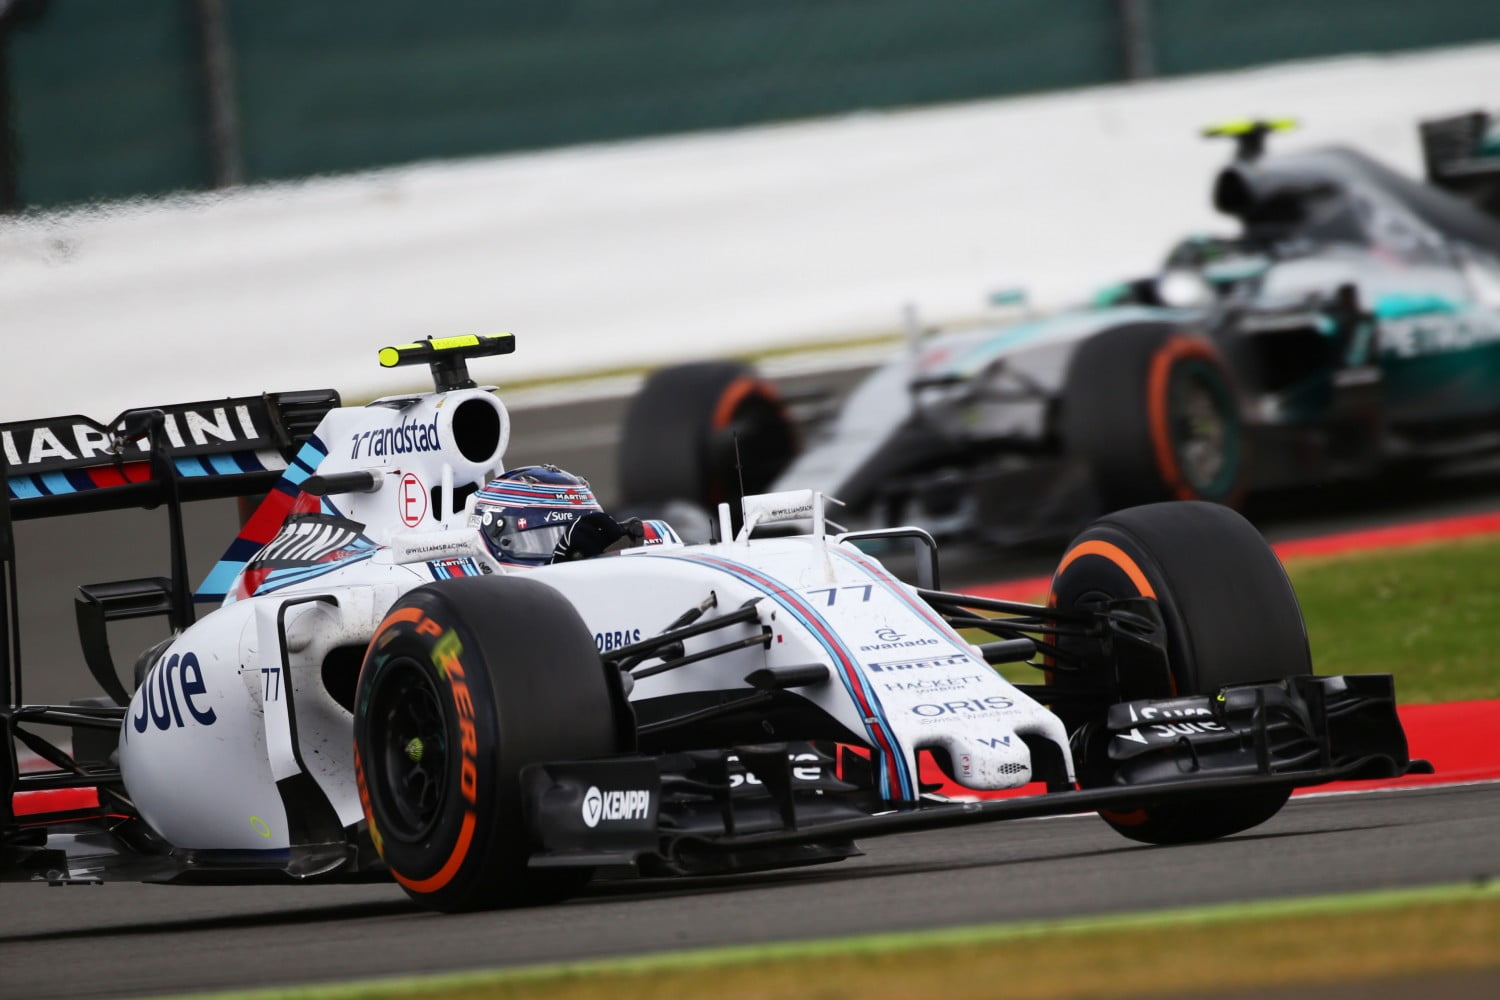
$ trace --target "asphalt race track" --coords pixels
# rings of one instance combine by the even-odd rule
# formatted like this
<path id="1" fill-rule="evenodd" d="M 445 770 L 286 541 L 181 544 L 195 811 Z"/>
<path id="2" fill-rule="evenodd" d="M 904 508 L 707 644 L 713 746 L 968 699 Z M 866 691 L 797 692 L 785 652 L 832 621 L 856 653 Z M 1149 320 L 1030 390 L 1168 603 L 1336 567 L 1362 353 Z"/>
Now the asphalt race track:
<path id="1" fill-rule="evenodd" d="M 419 912 L 395 886 L 184 888 L 117 884 L 61 888 L 0 884 L 0 998 L 93 997 L 235 989 L 481 968 L 658 950 L 1098 913 L 1495 878 L 1500 875 L 1500 783 L 1298 799 L 1262 828 L 1213 844 L 1154 849 L 1126 842 L 1093 816 L 994 824 L 865 842 L 866 857 L 826 867 L 712 880 L 596 883 L 581 899 L 545 909 L 447 917 Z M 164 573 L 167 569 L 161 512 L 132 512 L 18 526 L 29 702 L 92 695 L 74 635 L 70 591 L 79 583 Z M 614 494 L 613 442 L 620 402 L 601 402 L 516 410 L 511 464 L 549 460 L 589 476 L 606 500 Z M 1351 517 L 1318 506 L 1266 522 L 1267 533 L 1276 537 L 1500 506 L 1495 482 L 1480 479 L 1415 495 L 1379 497 Z M 193 572 L 204 572 L 234 529 L 233 505 L 213 504 L 193 509 L 189 527 Z M 1052 555 L 1029 553 L 1006 560 L 987 552 L 960 552 L 952 562 L 952 583 L 1047 571 Z M 116 655 L 127 671 L 133 650 L 153 638 L 148 625 L 137 641 L 122 631 Z"/>
<path id="2" fill-rule="evenodd" d="M 543 909 L 448 917 L 417 911 L 396 887 L 181 888 L 115 884 L 92 887 L 3 886 L 0 989 L 7 998 L 89 997 L 237 988 L 477 968 L 747 942 L 809 939 L 843 934 L 1138 910 L 1194 904 L 1452 882 L 1500 876 L 1500 783 L 1477 786 L 1294 799 L 1279 816 L 1256 831 L 1215 843 L 1175 848 L 1148 848 L 1123 840 L 1094 816 L 1018 822 L 869 841 L 867 856 L 832 866 L 717 880 L 600 884 L 579 900 Z"/>

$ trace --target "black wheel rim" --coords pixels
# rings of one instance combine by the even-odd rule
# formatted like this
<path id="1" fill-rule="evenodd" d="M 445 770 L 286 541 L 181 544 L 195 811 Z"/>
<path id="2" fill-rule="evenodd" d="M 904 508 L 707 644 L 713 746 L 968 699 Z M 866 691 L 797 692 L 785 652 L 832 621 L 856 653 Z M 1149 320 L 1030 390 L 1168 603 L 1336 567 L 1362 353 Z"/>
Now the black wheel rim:
<path id="1" fill-rule="evenodd" d="M 1180 366 L 1172 379 L 1170 404 L 1172 448 L 1183 480 L 1197 495 L 1207 499 L 1222 500 L 1230 494 L 1237 479 L 1240 446 L 1238 420 L 1232 395 L 1213 367 L 1200 361 L 1191 361 Z"/>
<path id="2" fill-rule="evenodd" d="M 379 764 L 375 776 L 366 775 L 367 786 L 377 801 L 385 836 L 411 842 L 423 841 L 441 819 L 447 791 L 449 762 L 447 728 L 439 693 L 430 674 L 414 661 L 403 659 L 387 664 L 372 700 L 370 716 L 372 721 L 371 744 Z"/>

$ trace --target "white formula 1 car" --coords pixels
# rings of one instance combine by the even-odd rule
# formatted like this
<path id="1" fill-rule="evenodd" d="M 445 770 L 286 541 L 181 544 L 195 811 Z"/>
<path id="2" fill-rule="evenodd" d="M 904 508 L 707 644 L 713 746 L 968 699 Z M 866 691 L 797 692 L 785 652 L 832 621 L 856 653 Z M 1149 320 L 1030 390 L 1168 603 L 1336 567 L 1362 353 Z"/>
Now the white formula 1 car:
<path id="1" fill-rule="evenodd" d="M 1408 756 L 1389 676 L 1313 677 L 1298 603 L 1276 558 L 1240 515 L 1207 503 L 1169 503 L 1125 510 L 1093 523 L 1064 553 L 1046 607 L 971 598 L 939 589 L 936 549 L 919 529 L 839 532 L 812 491 L 743 497 L 738 533 L 721 507 L 716 541 L 688 547 L 657 531 L 656 543 L 518 572 L 496 560 L 472 517 L 474 495 L 504 468 L 509 416 L 493 392 L 468 380 L 467 359 L 514 350 L 508 335 L 425 342 L 382 350 L 382 364 L 429 363 L 437 391 L 340 409 L 333 392 L 285 394 L 129 412 L 107 426 L 77 416 L 0 426 L 8 489 L 1 522 L 6 753 L 0 757 L 0 878 L 62 883 L 111 879 L 206 883 L 393 879 L 424 906 L 451 911 L 563 898 L 604 865 L 654 875 L 732 872 L 834 861 L 858 854 L 854 838 L 998 819 L 1096 810 L 1124 836 L 1156 844 L 1230 835 L 1271 818 L 1295 786 L 1421 770 Z M 171 525 L 173 576 L 82 586 L 77 614 L 86 660 L 108 698 L 62 706 L 21 705 L 11 519 L 110 507 L 164 505 Z M 186 581 L 180 505 L 195 498 L 259 493 L 271 488 L 198 593 L 220 603 L 195 621 Z M 116 673 L 105 638 L 110 620 L 161 613 L 172 634 L 139 657 L 132 690 Z M 903 543 L 919 551 L 916 586 L 901 582 L 866 550 Z M 1032 660 L 1046 684 L 1012 685 L 991 664 Z M 18 742 L 45 766 L 21 768 Z M 1035 795 L 993 797 L 1032 784 Z"/>

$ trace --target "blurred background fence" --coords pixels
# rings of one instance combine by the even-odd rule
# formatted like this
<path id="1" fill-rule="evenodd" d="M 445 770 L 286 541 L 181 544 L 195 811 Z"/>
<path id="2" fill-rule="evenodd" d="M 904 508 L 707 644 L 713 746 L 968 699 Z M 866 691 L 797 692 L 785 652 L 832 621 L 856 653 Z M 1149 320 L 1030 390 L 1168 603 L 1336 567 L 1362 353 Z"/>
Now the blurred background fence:
<path id="1" fill-rule="evenodd" d="M 1500 4 L 1467 0 L 1000 0 L 300 0 L 0 0 L 0 211 L 358 170 L 427 159 L 470 156 L 1213 71 L 1300 58 L 1459 44 L 1500 38 Z"/>

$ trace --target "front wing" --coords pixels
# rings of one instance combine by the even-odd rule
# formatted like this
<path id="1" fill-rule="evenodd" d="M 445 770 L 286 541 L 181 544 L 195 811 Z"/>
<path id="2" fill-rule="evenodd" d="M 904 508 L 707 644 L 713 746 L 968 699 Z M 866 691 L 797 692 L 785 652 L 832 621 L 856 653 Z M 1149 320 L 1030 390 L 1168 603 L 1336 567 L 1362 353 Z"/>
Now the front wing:
<path id="1" fill-rule="evenodd" d="M 1297 677 L 1285 682 L 1228 687 L 1215 696 L 1129 702 L 1112 708 L 1105 730 L 1091 735 L 1107 744 L 1104 784 L 1015 797 L 951 801 L 932 794 L 917 802 L 891 804 L 874 800 L 852 766 L 861 760 L 838 749 L 839 759 L 819 754 L 814 768 L 804 748 L 784 743 L 660 756 L 534 765 L 523 773 L 529 824 L 537 849 L 530 862 L 535 868 L 631 864 L 651 874 L 703 874 L 834 860 L 856 853 L 852 839 L 997 820 L 1136 808 L 1273 789 L 1291 789 L 1344 780 L 1379 779 L 1432 771 L 1430 763 L 1411 760 L 1396 712 L 1392 679 L 1383 676 Z"/>

